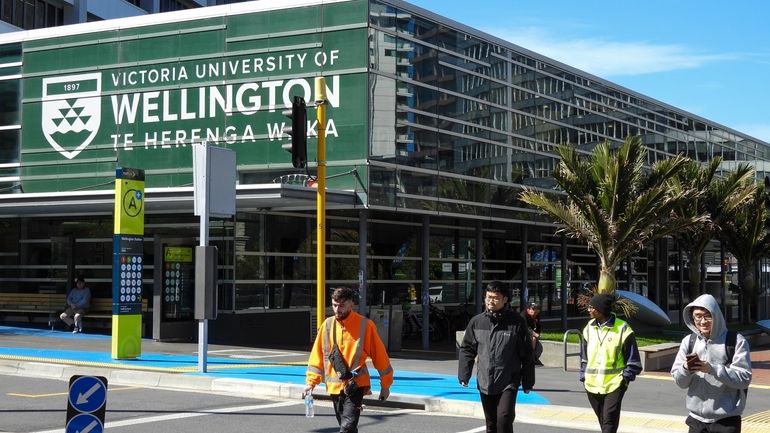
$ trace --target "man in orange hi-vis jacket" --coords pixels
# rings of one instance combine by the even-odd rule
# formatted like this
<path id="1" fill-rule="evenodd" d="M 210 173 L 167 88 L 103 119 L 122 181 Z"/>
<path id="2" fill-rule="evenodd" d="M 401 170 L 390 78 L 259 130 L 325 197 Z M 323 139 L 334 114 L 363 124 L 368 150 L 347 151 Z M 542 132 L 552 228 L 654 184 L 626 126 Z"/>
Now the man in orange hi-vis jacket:
<path id="1" fill-rule="evenodd" d="M 389 397 L 389 389 L 393 382 L 393 369 L 384 345 L 373 322 L 353 310 L 353 291 L 345 287 L 335 288 L 332 297 L 332 308 L 335 316 L 327 318 L 318 333 L 308 363 L 305 393 L 311 392 L 320 381 L 325 381 L 327 391 L 332 399 L 336 417 L 340 426 L 340 433 L 357 433 L 363 397 L 370 394 L 370 376 L 366 363 L 367 356 L 371 358 L 372 363 L 379 373 L 381 390 L 378 398 L 383 401 Z"/>

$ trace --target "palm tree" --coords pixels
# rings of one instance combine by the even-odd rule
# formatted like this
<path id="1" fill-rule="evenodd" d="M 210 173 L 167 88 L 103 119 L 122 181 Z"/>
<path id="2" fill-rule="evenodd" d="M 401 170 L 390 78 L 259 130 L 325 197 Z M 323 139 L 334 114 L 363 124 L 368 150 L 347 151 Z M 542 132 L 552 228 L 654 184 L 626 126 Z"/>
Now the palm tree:
<path id="1" fill-rule="evenodd" d="M 716 156 L 706 165 L 691 159 L 686 162 L 678 177 L 671 181 L 672 194 L 679 194 L 685 190 L 693 189 L 701 193 L 692 200 L 682 203 L 681 207 L 675 209 L 676 214 L 687 219 L 703 215 L 710 217 L 695 230 L 687 230 L 676 235 L 689 259 L 689 299 L 692 300 L 701 294 L 703 277 L 702 272 L 702 260 L 703 254 L 709 243 L 716 235 L 717 229 L 724 219 L 740 206 L 744 205 L 754 194 L 754 168 L 748 164 L 739 164 L 734 171 L 728 172 L 723 178 L 716 175 L 723 158 Z"/>
<path id="2" fill-rule="evenodd" d="M 753 189 L 753 194 L 749 201 L 732 212 L 725 218 L 719 228 L 719 237 L 726 242 L 726 249 L 738 260 L 738 274 L 739 286 L 743 297 L 741 317 L 744 323 L 750 322 L 752 318 L 753 306 L 757 305 L 758 300 L 757 285 L 755 274 L 759 260 L 770 251 L 770 234 L 766 227 L 766 222 L 770 216 L 770 212 L 766 204 L 768 196 L 762 184 L 756 183 Z"/>
<path id="3" fill-rule="evenodd" d="M 565 201 L 528 188 L 520 195 L 523 201 L 547 213 L 560 227 L 557 231 L 585 241 L 589 247 L 595 251 L 600 261 L 600 273 L 597 293 L 615 293 L 615 269 L 625 258 L 639 251 L 652 241 L 684 230 L 696 223 L 703 221 L 703 217 L 677 218 L 673 211 L 696 194 L 693 190 L 684 190 L 680 196 L 669 195 L 669 184 L 686 162 L 686 158 L 680 155 L 666 160 L 660 160 L 645 170 L 647 151 L 638 136 L 628 138 L 614 151 L 608 142 L 601 143 L 587 156 L 580 155 L 574 146 L 562 146 L 557 149 L 561 160 L 552 175 L 566 195 Z"/>

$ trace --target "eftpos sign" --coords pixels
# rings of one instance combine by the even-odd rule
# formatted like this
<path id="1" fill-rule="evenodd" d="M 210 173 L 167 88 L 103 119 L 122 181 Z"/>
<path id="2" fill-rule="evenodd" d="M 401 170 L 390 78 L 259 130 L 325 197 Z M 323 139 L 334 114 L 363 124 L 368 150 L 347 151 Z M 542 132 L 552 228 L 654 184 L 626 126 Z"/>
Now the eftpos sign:
<path id="1" fill-rule="evenodd" d="M 101 121 L 101 72 L 43 79 L 42 112 L 42 129 L 44 136 L 48 142 L 55 150 L 68 159 L 74 158 L 93 141 L 98 132 Z"/>

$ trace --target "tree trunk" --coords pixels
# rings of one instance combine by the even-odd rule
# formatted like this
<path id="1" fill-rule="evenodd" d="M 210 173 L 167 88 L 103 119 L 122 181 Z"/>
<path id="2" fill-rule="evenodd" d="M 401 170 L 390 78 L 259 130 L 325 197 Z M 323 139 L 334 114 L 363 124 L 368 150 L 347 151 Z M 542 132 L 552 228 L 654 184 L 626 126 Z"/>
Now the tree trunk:
<path id="1" fill-rule="evenodd" d="M 616 287 L 616 282 L 614 268 L 610 269 L 602 264 L 601 268 L 600 275 L 597 288 L 597 293 L 603 293 L 614 294 Z"/>
<path id="2" fill-rule="evenodd" d="M 691 302 L 701 295 L 701 264 L 702 262 L 700 254 L 695 254 L 691 257 L 689 257 L 689 266 L 688 270 L 689 278 L 689 301 L 686 302 Z"/>

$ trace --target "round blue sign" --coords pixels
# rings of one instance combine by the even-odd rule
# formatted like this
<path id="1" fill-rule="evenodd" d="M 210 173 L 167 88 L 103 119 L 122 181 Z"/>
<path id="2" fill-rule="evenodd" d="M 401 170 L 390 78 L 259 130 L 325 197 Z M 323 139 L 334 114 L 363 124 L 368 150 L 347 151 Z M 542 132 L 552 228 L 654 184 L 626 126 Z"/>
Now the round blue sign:
<path id="1" fill-rule="evenodd" d="M 104 427 L 101 421 L 95 416 L 88 413 L 80 414 L 72 418 L 67 424 L 65 432 L 68 433 L 103 433 Z"/>
<path id="2" fill-rule="evenodd" d="M 76 379 L 70 386 L 69 399 L 71 406 L 79 412 L 90 413 L 100 409 L 105 403 L 107 390 L 105 384 L 99 378 L 92 376 L 83 376 Z"/>

